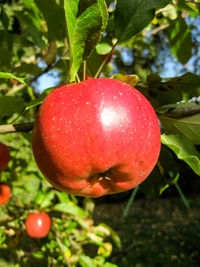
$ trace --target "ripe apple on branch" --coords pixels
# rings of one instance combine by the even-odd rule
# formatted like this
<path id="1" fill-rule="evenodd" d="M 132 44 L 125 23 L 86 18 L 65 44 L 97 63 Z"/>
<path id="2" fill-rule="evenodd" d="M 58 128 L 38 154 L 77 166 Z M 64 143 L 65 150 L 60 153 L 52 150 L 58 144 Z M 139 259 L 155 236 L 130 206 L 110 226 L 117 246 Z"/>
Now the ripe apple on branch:
<path id="1" fill-rule="evenodd" d="M 98 197 L 107 194 L 119 193 L 137 186 L 150 174 L 156 163 L 159 155 L 161 142 L 160 139 L 160 128 L 158 120 L 152 106 L 142 94 L 130 85 L 114 79 L 99 79 L 91 79 L 73 84 L 67 84 L 52 91 L 45 99 L 40 109 L 39 114 L 34 126 L 32 143 L 34 155 L 39 168 L 48 181 L 59 190 L 80 196 Z"/>

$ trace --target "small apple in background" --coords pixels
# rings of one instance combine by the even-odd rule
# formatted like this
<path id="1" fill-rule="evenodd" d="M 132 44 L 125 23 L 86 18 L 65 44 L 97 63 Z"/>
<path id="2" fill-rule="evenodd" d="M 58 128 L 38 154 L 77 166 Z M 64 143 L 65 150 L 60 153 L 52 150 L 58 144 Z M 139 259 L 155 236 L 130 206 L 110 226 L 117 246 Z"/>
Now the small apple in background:
<path id="1" fill-rule="evenodd" d="M 0 144 L 0 171 L 4 171 L 7 168 L 9 160 L 10 160 L 10 153 L 9 148 L 5 145 L 1 143 Z"/>
<path id="2" fill-rule="evenodd" d="M 68 84 L 60 87 L 52 91 L 46 98 L 41 106 L 38 116 L 34 126 L 32 143 L 35 160 L 42 173 L 53 186 L 62 191 L 80 196 L 98 197 L 107 194 L 113 194 L 134 188 L 138 185 L 150 174 L 156 163 L 159 155 L 161 143 L 159 122 L 155 113 L 151 105 L 143 95 L 130 85 L 114 79 L 100 79 L 91 79 L 75 84 Z"/>
<path id="3" fill-rule="evenodd" d="M 10 198 L 10 188 L 9 186 L 4 184 L 0 184 L 0 205 L 2 205 L 6 203 L 7 203 Z"/>
<path id="4" fill-rule="evenodd" d="M 34 238 L 42 238 L 46 236 L 49 232 L 51 225 L 51 220 L 47 213 L 33 213 L 31 214 L 29 214 L 27 218 L 25 223 L 26 229 L 27 234 L 31 237 Z"/>

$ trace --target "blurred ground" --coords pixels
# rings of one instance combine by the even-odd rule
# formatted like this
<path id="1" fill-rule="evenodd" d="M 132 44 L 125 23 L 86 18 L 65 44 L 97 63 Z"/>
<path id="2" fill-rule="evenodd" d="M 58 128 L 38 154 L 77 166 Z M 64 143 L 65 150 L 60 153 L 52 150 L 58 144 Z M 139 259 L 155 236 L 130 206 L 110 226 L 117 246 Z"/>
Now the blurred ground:
<path id="1" fill-rule="evenodd" d="M 195 197 L 189 199 L 191 209 L 187 210 L 180 198 L 168 198 L 156 200 L 142 199 L 136 199 L 132 205 L 127 217 L 124 219 L 122 215 L 127 202 L 119 203 L 97 203 L 95 210 L 94 217 L 96 223 L 101 222 L 107 223 L 110 226 L 119 234 L 122 242 L 122 249 L 114 249 L 110 261 L 116 264 L 120 267 L 177 267 L 200 267 L 200 197 Z"/>

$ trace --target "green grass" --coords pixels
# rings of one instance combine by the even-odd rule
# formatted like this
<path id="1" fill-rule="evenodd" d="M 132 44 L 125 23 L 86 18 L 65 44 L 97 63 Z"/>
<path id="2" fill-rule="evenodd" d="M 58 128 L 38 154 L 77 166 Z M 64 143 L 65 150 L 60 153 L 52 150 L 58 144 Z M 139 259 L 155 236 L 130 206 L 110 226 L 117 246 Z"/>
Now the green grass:
<path id="1" fill-rule="evenodd" d="M 96 222 L 103 221 L 112 227 L 120 236 L 122 243 L 122 249 L 114 249 L 110 261 L 116 264 L 120 267 L 169 267 L 183 267 L 200 267 L 200 198 L 194 198 L 189 200 L 189 202 L 191 209 L 187 210 L 180 199 L 181 198 L 173 198 L 169 199 L 154 200 L 144 199 L 135 200 L 126 218 L 123 218 L 122 214 L 126 206 L 126 202 L 114 204 L 97 204 L 94 215 Z"/>

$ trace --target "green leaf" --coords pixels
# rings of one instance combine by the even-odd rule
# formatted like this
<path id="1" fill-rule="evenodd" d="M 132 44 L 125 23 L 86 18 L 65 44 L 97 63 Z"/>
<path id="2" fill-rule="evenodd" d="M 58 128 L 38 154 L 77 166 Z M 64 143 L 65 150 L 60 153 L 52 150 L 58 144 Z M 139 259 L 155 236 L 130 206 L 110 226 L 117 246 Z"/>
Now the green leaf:
<path id="1" fill-rule="evenodd" d="M 32 255 L 33 257 L 38 259 L 42 259 L 44 256 L 42 251 L 35 251 L 37 252 L 33 252 Z"/>
<path id="2" fill-rule="evenodd" d="M 58 1 L 52 0 L 44 1 L 38 0 L 34 0 L 35 3 L 40 10 L 44 17 L 46 21 L 48 28 L 48 37 L 49 41 L 53 40 L 57 40 L 64 39 L 65 37 L 65 19 L 64 12 L 63 8 L 56 2 L 60 2 Z"/>
<path id="3" fill-rule="evenodd" d="M 40 27 L 41 20 L 40 11 L 39 9 L 34 2 L 34 0 L 22 0 L 24 4 L 25 4 L 29 11 L 28 10 L 28 15 L 31 20 L 32 20 L 34 25 L 39 29 Z"/>
<path id="4" fill-rule="evenodd" d="M 200 114 L 196 114 L 196 115 L 189 116 L 182 118 L 178 119 L 165 116 L 159 116 L 159 120 L 160 120 L 162 125 L 167 132 L 169 133 L 182 134 L 187 138 L 193 143 L 196 144 L 200 144 Z"/>
<path id="5" fill-rule="evenodd" d="M 46 208 L 52 205 L 52 200 L 54 199 L 55 193 L 52 189 L 51 191 L 47 193 L 44 195 L 44 199 L 41 204 L 41 206 L 40 204 L 41 208 Z"/>
<path id="6" fill-rule="evenodd" d="M 22 84 L 26 85 L 25 78 L 16 77 L 16 76 L 10 73 L 4 72 L 0 72 L 0 78 L 7 79 L 14 79 L 20 82 L 20 83 L 24 83 Z"/>
<path id="7" fill-rule="evenodd" d="M 112 263 L 108 262 L 107 262 L 102 266 L 105 267 L 118 267 L 118 266 Z"/>
<path id="8" fill-rule="evenodd" d="M 114 74 L 111 78 L 114 79 L 119 80 L 132 86 L 133 87 L 135 87 L 139 80 L 139 77 L 136 75 L 135 74 L 125 75 L 118 73 Z"/>
<path id="9" fill-rule="evenodd" d="M 47 95 L 53 90 L 55 89 L 55 87 L 51 87 L 46 89 L 45 89 L 42 93 L 38 98 L 33 100 L 28 103 L 25 110 L 26 110 L 26 111 L 39 105 L 42 104 Z"/>
<path id="10" fill-rule="evenodd" d="M 183 103 L 179 103 L 164 105 L 160 107 L 158 108 L 160 109 L 155 110 L 159 113 L 165 113 L 170 110 L 173 109 L 180 110 L 198 106 L 199 105 L 194 102 L 181 102 Z"/>
<path id="11" fill-rule="evenodd" d="M 70 73 L 72 83 L 75 79 L 75 76 L 82 63 L 90 54 L 93 48 L 96 46 L 100 39 L 102 34 L 106 27 L 107 23 L 108 15 L 105 0 L 95 0 L 89 3 L 88 1 L 81 0 L 80 3 L 77 1 L 65 0 L 64 5 L 65 9 L 65 13 L 69 38 L 70 51 L 71 67 Z M 87 2 L 87 5 L 83 5 Z M 82 8 L 80 7 L 85 6 Z"/>
<path id="12" fill-rule="evenodd" d="M 168 135 L 164 134 L 161 136 L 161 140 L 163 144 L 167 146 L 172 150 L 174 151 L 178 158 L 185 161 L 192 169 L 197 175 L 200 175 L 200 154 L 195 147 L 188 139 L 183 136 L 179 135 L 174 135 L 172 134 Z"/>
<path id="13" fill-rule="evenodd" d="M 24 15 L 24 11 L 16 11 L 15 14 L 19 21 L 25 25 L 26 25 L 24 30 L 29 37 L 30 35 L 34 43 L 40 47 L 42 49 L 46 48 L 45 47 L 45 43 L 43 39 L 42 40 L 42 35 L 38 28 L 35 26 L 33 21 L 30 17 L 25 14 Z"/>
<path id="14" fill-rule="evenodd" d="M 89 267 L 87 266 L 93 267 L 97 267 L 96 263 L 92 260 L 93 259 L 89 257 L 84 255 L 80 255 L 79 260 L 79 264 L 83 267 Z"/>
<path id="15" fill-rule="evenodd" d="M 61 203 L 64 202 L 65 203 L 70 201 L 69 196 L 67 193 L 63 192 L 56 191 L 56 194 L 58 198 Z"/>
<path id="16" fill-rule="evenodd" d="M 120 41 L 124 41 L 130 38 L 141 31 L 153 20 L 155 13 L 155 9 L 165 7 L 171 1 L 167 0 L 132 0 L 118 0 L 117 3 L 115 15 L 115 25 L 117 37 L 118 37 Z"/>
<path id="17" fill-rule="evenodd" d="M 183 10 L 187 12 L 189 15 L 189 16 L 193 17 L 197 17 L 199 14 L 198 6 L 191 2 L 183 0 L 179 0 L 177 4 L 179 9 L 181 10 L 179 11 L 183 11 Z"/>
<path id="18" fill-rule="evenodd" d="M 184 19 L 180 16 L 173 22 L 171 22 L 171 26 L 169 29 L 169 37 L 171 50 L 173 54 L 178 60 L 180 62 L 183 64 L 184 64 L 191 58 L 192 54 L 192 35 L 190 30 L 187 24 Z"/>
<path id="19" fill-rule="evenodd" d="M 57 204 L 54 206 L 54 210 L 67 213 L 70 214 L 81 217 L 85 217 L 86 215 L 85 211 L 79 207 L 77 206 L 72 202 L 67 202 L 69 203 L 61 203 Z"/>
<path id="20" fill-rule="evenodd" d="M 102 223 L 101 223 L 97 226 L 102 226 L 108 230 L 109 231 L 112 238 L 114 242 L 118 248 L 121 248 L 121 242 L 120 238 L 116 232 L 110 227 L 106 224 Z"/>
<path id="21" fill-rule="evenodd" d="M 159 105 L 157 106 L 160 106 L 168 104 L 175 103 L 182 100 L 182 99 L 187 100 L 188 100 L 195 96 L 199 96 L 200 94 L 200 75 L 197 75 L 189 72 L 181 76 L 170 78 L 164 78 L 160 77 L 156 74 L 152 74 L 148 76 L 147 80 L 148 84 L 148 90 L 152 92 L 155 96 L 155 98 Z"/>
<path id="22" fill-rule="evenodd" d="M 111 52 L 112 48 L 112 46 L 110 44 L 106 43 L 99 43 L 98 45 L 97 43 L 96 49 L 97 53 L 101 55 L 106 55 Z"/>
<path id="23" fill-rule="evenodd" d="M 27 104 L 25 111 L 26 109 L 26 111 L 39 105 L 42 104 L 45 98 L 44 94 L 43 96 L 42 94 L 40 97 L 29 102 L 28 105 Z"/>
<path id="24" fill-rule="evenodd" d="M 21 112 L 24 108 L 24 100 L 22 98 L 10 96 L 2 96 L 4 97 L 0 97 L 0 116 L 10 116 L 15 113 Z"/>

